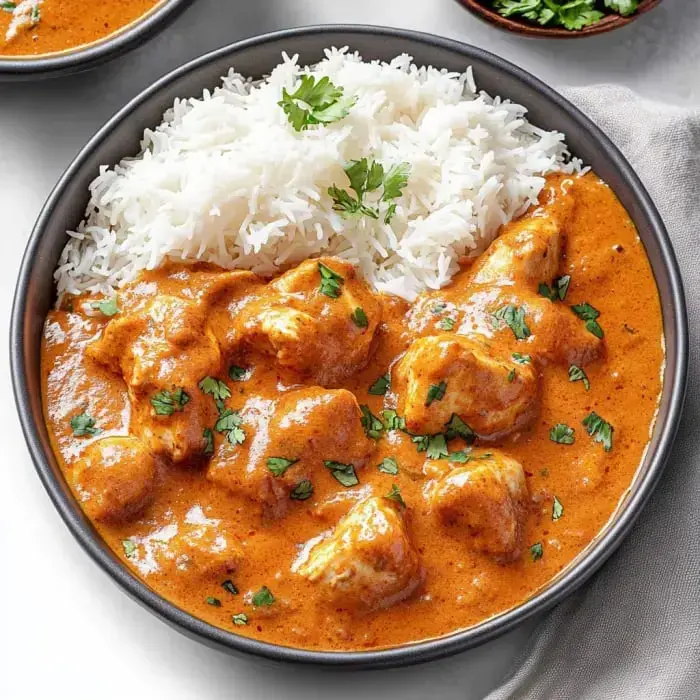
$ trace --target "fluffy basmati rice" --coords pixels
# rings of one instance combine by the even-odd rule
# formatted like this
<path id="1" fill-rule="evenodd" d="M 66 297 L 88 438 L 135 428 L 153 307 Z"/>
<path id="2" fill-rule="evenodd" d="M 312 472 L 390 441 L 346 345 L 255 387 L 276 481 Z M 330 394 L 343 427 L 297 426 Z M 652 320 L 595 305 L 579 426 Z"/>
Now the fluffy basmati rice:
<path id="1" fill-rule="evenodd" d="M 145 269 L 153 269 L 167 259 L 211 262 L 230 269 L 243 267 L 267 277 L 306 258 L 322 254 L 336 255 L 357 264 L 374 288 L 412 300 L 420 291 L 443 287 L 459 269 L 459 258 L 482 251 L 503 225 L 536 201 L 548 172 L 578 172 L 582 164 L 568 155 L 563 134 L 540 129 L 526 121 L 526 107 L 477 91 L 470 67 L 463 75 L 429 67 L 417 67 L 405 53 L 388 62 L 364 62 L 358 54 L 333 48 L 313 67 L 299 67 L 297 57 L 286 56 L 267 78 L 254 82 L 231 70 L 220 87 L 198 99 L 177 100 L 158 127 L 144 131 L 139 156 L 124 159 L 113 168 L 103 167 L 91 186 L 86 218 L 70 236 L 55 274 L 59 293 L 110 293 Z M 363 157 L 380 161 L 386 169 L 399 162 L 410 163 L 410 176 L 390 224 L 363 216 L 344 217 L 333 210 L 328 186 L 349 187 L 343 167 Z M 326 76 L 358 100 L 346 118 L 328 125 L 295 132 L 278 103 L 283 88 L 293 91 L 300 75 Z"/>

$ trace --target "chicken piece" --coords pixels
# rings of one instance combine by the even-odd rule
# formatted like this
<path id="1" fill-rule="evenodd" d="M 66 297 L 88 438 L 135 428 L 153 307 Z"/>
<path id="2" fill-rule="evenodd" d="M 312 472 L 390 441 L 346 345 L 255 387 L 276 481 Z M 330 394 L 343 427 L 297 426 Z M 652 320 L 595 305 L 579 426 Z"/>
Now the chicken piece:
<path id="1" fill-rule="evenodd" d="M 535 414 L 538 396 L 538 377 L 530 364 L 517 364 L 510 355 L 499 356 L 483 342 L 463 336 L 443 334 L 419 339 L 414 342 L 394 370 L 393 388 L 399 396 L 399 413 L 404 416 L 408 431 L 420 434 L 432 434 L 443 432 L 455 413 L 482 439 L 496 439 L 526 427 Z"/>
<path id="2" fill-rule="evenodd" d="M 247 450 L 224 440 L 211 461 L 207 475 L 210 480 L 236 493 L 240 493 L 262 504 L 265 514 L 271 517 L 282 517 L 292 502 L 289 495 L 305 479 L 313 479 L 313 475 L 327 472 L 323 461 L 335 461 L 350 465 L 357 469 L 363 467 L 374 448 L 374 442 L 365 435 L 361 422 L 361 413 L 355 396 L 347 390 L 326 390 L 316 387 L 287 392 L 276 402 L 262 403 L 256 400 L 241 411 L 242 426 L 245 432 L 253 435 Z"/>
<path id="3" fill-rule="evenodd" d="M 566 200 L 519 219 L 505 226 L 501 233 L 476 263 L 469 274 L 469 285 L 519 285 L 524 288 L 535 290 L 542 281 L 549 283 L 556 275 L 560 265 L 563 246 L 563 228 L 573 209 L 573 200 L 570 195 L 563 196 Z"/>
<path id="4" fill-rule="evenodd" d="M 520 463 L 499 451 L 473 455 L 472 460 L 466 466 L 455 469 L 439 480 L 430 491 L 429 501 L 431 509 L 444 525 L 458 532 L 460 538 L 465 538 L 472 549 L 492 555 L 504 561 L 511 561 L 520 555 L 522 547 L 523 526 L 528 493 L 524 472 Z"/>
<path id="5" fill-rule="evenodd" d="M 381 321 L 382 308 L 378 299 L 364 282 L 358 278 L 356 270 L 351 264 L 337 258 L 321 258 L 306 261 L 269 284 L 268 293 L 257 302 L 246 307 L 236 325 L 239 345 L 274 356 L 279 364 L 302 375 L 305 381 L 323 386 L 336 386 L 345 378 L 366 365 L 374 348 L 375 333 Z"/>
<path id="6" fill-rule="evenodd" d="M 213 517 L 199 505 L 194 505 L 188 510 L 183 519 L 160 526 L 145 537 L 137 538 L 130 538 L 135 547 L 134 552 L 130 558 L 143 574 L 160 573 L 167 577 L 173 578 L 184 575 L 201 585 L 206 582 L 220 584 L 223 579 L 237 569 L 243 556 L 238 539 L 223 520 Z"/>
<path id="7" fill-rule="evenodd" d="M 106 327 L 102 336 L 87 347 L 87 355 L 124 377 L 133 409 L 130 429 L 141 437 L 153 453 L 166 455 L 174 461 L 181 461 L 201 452 L 203 430 L 216 420 L 215 405 L 202 394 L 197 385 L 204 377 L 218 374 L 221 364 L 221 355 L 217 340 L 206 322 L 206 312 L 202 306 L 178 297 L 164 295 L 155 297 L 141 311 L 116 317 Z"/>
<path id="8" fill-rule="evenodd" d="M 154 457 L 137 438 L 126 436 L 124 437 L 108 437 L 95 441 L 87 447 L 76 463 L 73 474 L 74 485 L 83 509 L 90 519 L 102 522 L 122 522 L 137 516 L 153 499 L 157 475 L 157 465 Z"/>
<path id="9" fill-rule="evenodd" d="M 386 608 L 410 596 L 422 583 L 422 570 L 418 554 L 409 537 L 401 506 L 395 501 L 382 497 L 373 497 L 357 504 L 338 523 L 330 535 L 315 544 L 309 542 L 293 567 L 294 571 L 320 587 L 323 596 L 335 605 L 355 611 L 363 611 Z"/>

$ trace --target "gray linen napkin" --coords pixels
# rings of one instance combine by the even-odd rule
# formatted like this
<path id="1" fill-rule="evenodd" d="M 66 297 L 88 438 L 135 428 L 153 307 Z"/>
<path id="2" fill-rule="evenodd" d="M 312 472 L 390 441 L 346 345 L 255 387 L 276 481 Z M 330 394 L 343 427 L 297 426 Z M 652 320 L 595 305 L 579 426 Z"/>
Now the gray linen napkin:
<path id="1" fill-rule="evenodd" d="M 520 699 L 572 700 L 585 699 L 700 699 L 700 345 L 700 111 L 671 107 L 641 99 L 627 89 L 608 85 L 565 90 L 564 94 L 596 122 L 621 149 L 641 177 L 665 220 L 680 264 L 686 291 L 690 321 L 690 370 L 687 402 L 676 443 L 661 483 L 629 537 L 592 581 L 541 621 L 504 684 L 489 695 L 489 700 Z"/>

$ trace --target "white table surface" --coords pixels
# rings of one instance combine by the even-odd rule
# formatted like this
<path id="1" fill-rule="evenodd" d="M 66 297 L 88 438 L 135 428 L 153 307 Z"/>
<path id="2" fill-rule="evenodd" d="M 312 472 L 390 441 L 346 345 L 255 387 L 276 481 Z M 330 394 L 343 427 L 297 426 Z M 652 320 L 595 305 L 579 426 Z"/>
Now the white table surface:
<path id="1" fill-rule="evenodd" d="M 7 354 L 8 320 L 18 265 L 34 219 L 55 181 L 88 137 L 116 110 L 156 78 L 190 58 L 240 38 L 287 27 L 320 23 L 370 23 L 411 28 L 455 38 L 486 48 L 524 67 L 554 85 L 580 85 L 605 81 L 623 83 L 647 95 L 676 103 L 700 103 L 700 1 L 670 0 L 632 26 L 602 37 L 564 42 L 525 39 L 500 32 L 479 22 L 450 0 L 198 0 L 172 27 L 142 48 L 91 73 L 43 83 L 0 85 L 0 234 L 5 242 L 7 271 L 0 279 L 0 296 L 3 399 L 0 403 L 0 592 L 0 698 L 70 700 L 229 698 L 299 698 L 331 696 L 336 700 L 363 698 L 480 698 L 500 681 L 529 632 L 529 626 L 481 648 L 447 660 L 408 669 L 367 673 L 334 672 L 272 665 L 213 652 L 168 628 L 128 598 L 88 559 L 63 525 L 36 476 L 22 438 L 11 395 Z"/>

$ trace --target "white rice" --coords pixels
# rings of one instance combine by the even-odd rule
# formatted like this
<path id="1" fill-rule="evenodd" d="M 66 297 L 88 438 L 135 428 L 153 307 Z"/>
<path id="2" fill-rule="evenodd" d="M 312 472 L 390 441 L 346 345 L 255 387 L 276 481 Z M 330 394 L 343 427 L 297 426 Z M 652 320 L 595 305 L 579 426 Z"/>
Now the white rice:
<path id="1" fill-rule="evenodd" d="M 503 225 L 535 202 L 544 184 L 543 175 L 556 171 L 580 172 L 581 162 L 570 158 L 561 133 L 545 131 L 527 122 L 525 107 L 477 91 L 470 67 L 462 75 L 428 67 L 417 67 L 405 53 L 389 62 L 363 62 L 359 54 L 333 48 L 313 67 L 299 67 L 296 57 L 286 56 L 265 80 L 254 82 L 231 70 L 221 86 L 197 99 L 177 100 L 156 130 L 145 130 L 138 157 L 124 159 L 112 169 L 104 166 L 91 185 L 86 217 L 63 250 L 55 275 L 59 294 L 87 292 L 111 294 L 143 270 L 157 268 L 165 259 L 208 261 L 227 268 L 243 268 L 267 276 L 306 258 L 322 254 L 337 255 L 358 265 L 374 288 L 412 300 L 420 291 L 443 287 L 458 270 L 458 258 L 482 251 Z M 343 217 L 333 210 L 327 190 L 331 184 L 349 190 L 344 166 L 363 157 L 380 161 L 386 169 L 399 162 L 410 163 L 410 176 L 390 225 L 364 216 Z M 345 119 L 296 133 L 278 104 L 284 87 L 293 92 L 301 74 L 328 77 L 358 101 Z"/>

